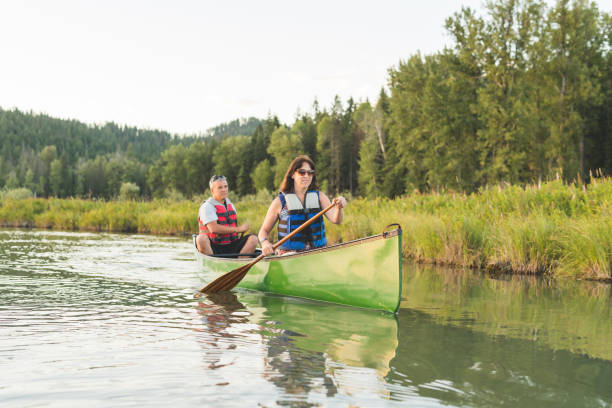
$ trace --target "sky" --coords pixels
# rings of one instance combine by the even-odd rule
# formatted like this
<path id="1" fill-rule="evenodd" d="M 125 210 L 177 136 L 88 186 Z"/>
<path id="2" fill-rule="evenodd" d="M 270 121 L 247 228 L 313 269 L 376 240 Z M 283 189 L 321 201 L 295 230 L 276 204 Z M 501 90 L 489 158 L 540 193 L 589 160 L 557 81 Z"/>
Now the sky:
<path id="1" fill-rule="evenodd" d="M 292 124 L 298 112 L 311 112 L 315 97 L 322 107 L 330 107 L 336 94 L 343 102 L 352 96 L 355 101 L 376 100 L 381 87 L 386 86 L 388 69 L 418 52 L 432 54 L 452 44 L 444 28 L 444 20 L 465 6 L 483 12 L 483 0 L 324 0 L 295 1 L 283 0 L 188 1 L 90 0 L 0 0 L 0 108 L 27 111 L 94 124 L 115 123 L 143 128 L 165 130 L 174 134 L 199 134 L 216 125 L 243 117 L 277 115 L 282 123 Z M 596 2 L 600 10 L 612 12 L 612 0 L 601 0 Z"/>

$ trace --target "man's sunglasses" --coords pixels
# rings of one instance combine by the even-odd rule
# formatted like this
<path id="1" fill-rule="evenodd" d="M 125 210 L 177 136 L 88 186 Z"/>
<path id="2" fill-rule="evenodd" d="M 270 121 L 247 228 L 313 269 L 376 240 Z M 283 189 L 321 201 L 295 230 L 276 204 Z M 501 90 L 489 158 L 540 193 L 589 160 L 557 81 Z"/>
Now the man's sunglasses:
<path id="1" fill-rule="evenodd" d="M 223 175 L 213 175 L 210 180 L 209 182 L 212 183 L 219 180 L 224 180 L 227 178 Z"/>
<path id="2" fill-rule="evenodd" d="M 302 176 L 309 175 L 311 176 L 314 175 L 315 171 L 313 170 L 297 169 L 299 170 L 295 170 Z"/>

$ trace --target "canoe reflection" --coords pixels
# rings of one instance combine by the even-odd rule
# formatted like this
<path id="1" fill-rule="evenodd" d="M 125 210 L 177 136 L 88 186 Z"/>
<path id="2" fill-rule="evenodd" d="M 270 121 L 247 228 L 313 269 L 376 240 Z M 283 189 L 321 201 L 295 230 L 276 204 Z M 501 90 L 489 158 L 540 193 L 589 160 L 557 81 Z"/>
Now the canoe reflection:
<path id="1" fill-rule="evenodd" d="M 250 296 L 241 298 L 258 321 L 264 328 L 263 336 L 276 337 L 272 334 L 280 330 L 288 336 L 292 345 L 302 350 L 324 353 L 335 362 L 357 367 L 374 368 L 382 377 L 388 372 L 390 360 L 394 357 L 398 342 L 397 320 L 392 314 L 325 303 L 305 301 L 274 296 Z"/>
<path id="2" fill-rule="evenodd" d="M 257 333 L 263 345 L 263 377 L 282 390 L 285 395 L 307 395 L 315 389 L 329 397 L 346 392 L 351 388 L 351 380 L 355 375 L 366 376 L 380 389 L 389 370 L 389 363 L 395 356 L 398 345 L 398 330 L 396 317 L 390 313 L 252 292 L 239 291 L 237 296 L 232 293 L 222 293 L 207 297 L 198 307 L 209 332 L 225 338 L 235 336 L 238 331 L 240 336 Z M 343 374 L 344 369 L 349 369 L 352 374 Z"/>

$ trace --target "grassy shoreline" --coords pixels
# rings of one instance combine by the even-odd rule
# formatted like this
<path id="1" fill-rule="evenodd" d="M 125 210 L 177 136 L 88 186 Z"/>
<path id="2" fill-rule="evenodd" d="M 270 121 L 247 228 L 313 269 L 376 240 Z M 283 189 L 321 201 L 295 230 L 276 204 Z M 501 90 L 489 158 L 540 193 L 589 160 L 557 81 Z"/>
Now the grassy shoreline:
<path id="1" fill-rule="evenodd" d="M 612 280 L 612 178 L 594 179 L 588 186 L 551 181 L 538 186 L 498 186 L 470 195 L 448 192 L 423 195 L 413 194 L 393 199 L 351 199 L 347 208 L 343 224 L 339 226 L 326 223 L 329 242 L 346 241 L 381 232 L 385 225 L 398 222 L 403 228 L 403 255 L 418 262 L 482 268 L 492 271 L 528 274 L 545 274 L 553 276 L 569 276 L 582 279 Z M 175 235 L 197 233 L 197 212 L 203 197 L 183 201 L 157 200 L 145 202 L 133 201 L 98 201 L 79 199 L 6 199 L 0 203 L 0 226 L 70 230 L 132 232 Z M 236 199 L 240 222 L 249 222 L 252 232 L 257 232 L 272 197 L 268 192 L 262 192 L 257 195 Z"/>

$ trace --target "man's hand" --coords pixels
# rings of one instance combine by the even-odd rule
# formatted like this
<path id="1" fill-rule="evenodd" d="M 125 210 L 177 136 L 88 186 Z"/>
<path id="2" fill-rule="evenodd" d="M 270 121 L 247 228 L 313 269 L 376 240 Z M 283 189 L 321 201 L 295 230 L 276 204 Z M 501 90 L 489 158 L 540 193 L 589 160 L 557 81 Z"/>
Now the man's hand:
<path id="1" fill-rule="evenodd" d="M 237 232 L 239 233 L 243 233 L 249 230 L 250 227 L 248 223 L 245 223 L 237 227 Z"/>

